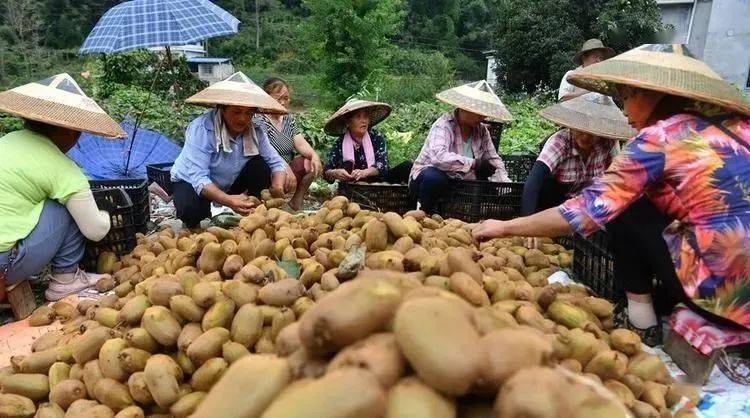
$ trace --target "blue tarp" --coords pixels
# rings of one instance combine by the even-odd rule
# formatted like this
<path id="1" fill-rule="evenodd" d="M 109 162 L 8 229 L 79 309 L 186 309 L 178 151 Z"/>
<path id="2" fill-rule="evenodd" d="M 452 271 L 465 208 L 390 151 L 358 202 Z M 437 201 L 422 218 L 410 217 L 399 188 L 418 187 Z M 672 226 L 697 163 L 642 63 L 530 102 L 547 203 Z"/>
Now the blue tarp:
<path id="1" fill-rule="evenodd" d="M 81 167 L 89 179 L 96 180 L 135 178 L 147 178 L 146 165 L 159 163 L 174 162 L 180 152 L 180 147 L 159 133 L 139 126 L 133 145 L 127 176 L 125 174 L 125 168 L 128 150 L 132 136 L 133 124 L 124 121 L 121 125 L 128 135 L 126 140 L 114 140 L 86 133 L 82 134 L 75 147 L 66 154 Z"/>

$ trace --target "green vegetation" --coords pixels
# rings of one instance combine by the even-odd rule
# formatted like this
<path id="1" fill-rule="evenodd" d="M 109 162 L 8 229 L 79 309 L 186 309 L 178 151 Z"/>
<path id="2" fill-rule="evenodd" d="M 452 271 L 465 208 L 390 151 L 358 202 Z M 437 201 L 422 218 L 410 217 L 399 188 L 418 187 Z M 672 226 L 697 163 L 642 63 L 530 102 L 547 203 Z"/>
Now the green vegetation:
<path id="1" fill-rule="evenodd" d="M 537 152 L 539 143 L 554 131 L 555 127 L 539 118 L 536 112 L 554 102 L 554 91 L 563 73 L 574 67 L 571 58 L 585 38 L 597 36 L 620 52 L 651 39 L 662 29 L 655 0 L 255 0 L 214 0 L 243 22 L 237 35 L 208 40 L 207 47 L 212 56 L 231 57 L 235 66 L 260 84 L 269 76 L 280 76 L 292 85 L 292 107 L 302 131 L 314 147 L 324 154 L 334 139 L 321 132 L 325 120 L 343 101 L 352 96 L 388 102 L 394 107 L 393 115 L 377 127 L 386 135 L 393 165 L 416 157 L 434 120 L 449 109 L 435 100 L 433 95 L 442 89 L 485 77 L 486 63 L 483 51 L 496 49 L 502 63 L 497 73 L 502 83 L 501 97 L 516 119 L 504 128 L 500 148 L 501 153 Z M 188 123 L 205 109 L 184 105 L 184 99 L 204 86 L 189 72 L 184 59 L 174 59 L 170 67 L 151 52 L 141 51 L 104 57 L 77 55 L 77 49 L 103 13 L 120 0 L 5 0 L 0 6 L 0 90 L 62 72 L 68 72 L 110 113 L 118 119 L 135 118 L 142 112 L 142 124 L 181 143 Z M 0 115 L 0 135 L 22 127 L 19 119 Z"/>

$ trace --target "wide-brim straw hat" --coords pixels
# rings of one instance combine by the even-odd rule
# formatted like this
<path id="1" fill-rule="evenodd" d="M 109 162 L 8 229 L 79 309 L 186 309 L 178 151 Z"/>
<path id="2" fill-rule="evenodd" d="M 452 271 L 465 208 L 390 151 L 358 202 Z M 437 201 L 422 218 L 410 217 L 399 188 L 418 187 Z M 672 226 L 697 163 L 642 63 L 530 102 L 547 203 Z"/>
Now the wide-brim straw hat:
<path id="1" fill-rule="evenodd" d="M 436 94 L 436 99 L 460 109 L 487 117 L 492 121 L 501 122 L 511 122 L 513 118 L 511 114 L 493 90 L 485 80 L 481 80 L 449 89 Z"/>
<path id="2" fill-rule="evenodd" d="M 186 103 L 213 107 L 220 105 L 238 106 L 257 109 L 259 113 L 272 113 L 281 114 L 288 113 L 287 109 L 267 93 L 242 72 L 236 72 L 231 76 L 206 88 L 187 99 Z"/>
<path id="3" fill-rule="evenodd" d="M 591 92 L 567 101 L 555 104 L 540 111 L 540 116 L 558 125 L 606 138 L 617 139 L 630 139 L 636 135 L 637 131 L 630 126 L 625 116 L 610 97 L 595 92 Z"/>
<path id="4" fill-rule="evenodd" d="M 600 50 L 604 53 L 604 58 L 609 59 L 615 55 L 615 51 L 611 48 L 605 46 L 601 40 L 595 38 L 585 41 L 580 51 L 574 56 L 573 61 L 578 65 L 582 65 L 582 56 L 591 51 Z"/>
<path id="5" fill-rule="evenodd" d="M 626 85 L 682 97 L 716 105 L 746 115 L 750 116 L 750 101 L 735 87 L 726 82 L 704 62 L 693 57 L 684 45 L 676 44 L 646 44 L 604 61 L 573 72 L 567 79 L 572 84 L 591 91 L 595 91 L 617 97 L 616 85 Z"/>
<path id="6" fill-rule="evenodd" d="M 367 109 L 370 116 L 370 128 L 381 122 L 389 116 L 392 110 L 391 106 L 385 103 L 357 99 L 353 99 L 348 101 L 327 120 L 324 127 L 324 131 L 328 134 L 334 136 L 343 134 L 347 129 L 346 125 L 351 114 L 363 109 Z"/>
<path id="7" fill-rule="evenodd" d="M 110 138 L 126 138 L 126 132 L 93 100 L 86 95 L 75 81 L 69 74 L 63 73 L 40 81 L 27 84 L 0 93 L 0 112 L 8 113 L 22 118 L 81 132 L 86 132 Z"/>

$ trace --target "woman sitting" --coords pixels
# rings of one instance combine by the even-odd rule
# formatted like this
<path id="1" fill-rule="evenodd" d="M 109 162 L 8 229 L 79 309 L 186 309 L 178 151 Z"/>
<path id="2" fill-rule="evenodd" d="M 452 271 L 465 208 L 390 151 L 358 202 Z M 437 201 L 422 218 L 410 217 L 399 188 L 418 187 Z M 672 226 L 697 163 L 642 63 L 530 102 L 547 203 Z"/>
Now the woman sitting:
<path id="1" fill-rule="evenodd" d="M 692 57 L 683 45 L 645 45 L 610 59 L 575 72 L 568 78 L 572 83 L 589 90 L 616 95 L 622 100 L 629 123 L 640 132 L 614 160 L 606 173 L 577 195 L 556 208 L 506 222 L 492 220 L 484 222 L 473 231 L 478 240 L 507 236 L 559 236 L 574 232 L 589 235 L 600 229 L 614 230 L 615 267 L 629 269 L 630 275 L 618 274 L 627 295 L 627 309 L 623 311 L 624 325 L 640 333 L 646 344 L 653 345 L 661 341 L 661 330 L 652 299 L 654 273 L 661 278 L 666 291 L 712 321 L 747 330 L 750 326 L 750 199 L 750 102 L 701 61 Z"/>
<path id="2" fill-rule="evenodd" d="M 247 215 L 254 207 L 248 196 L 260 196 L 261 191 L 268 188 L 276 198 L 284 195 L 284 190 L 292 188 L 288 182 L 294 182 L 294 176 L 286 176 L 286 164 L 269 142 L 266 131 L 252 121 L 258 107 L 273 112 L 286 112 L 286 109 L 242 73 L 236 73 L 228 79 L 212 85 L 188 99 L 186 103 L 205 105 L 217 107 L 194 119 L 187 128 L 184 147 L 172 167 L 173 194 L 177 217 L 190 228 L 197 226 L 202 220 L 211 216 L 210 202 L 229 207 L 240 215 Z"/>
<path id="3" fill-rule="evenodd" d="M 479 81 L 447 90 L 438 94 L 436 98 L 457 108 L 443 115 L 433 124 L 419 155 L 415 161 L 410 176 L 410 190 L 419 200 L 422 210 L 432 214 L 436 211 L 439 200 L 445 197 L 449 189 L 449 179 L 473 180 L 477 179 L 504 182 L 510 181 L 503 162 L 494 146 L 487 128 L 482 122 L 489 118 L 504 122 L 512 121 L 512 116 L 485 81 Z"/>
<path id="4" fill-rule="evenodd" d="M 327 181 L 357 182 L 362 181 L 373 182 L 386 180 L 389 170 L 388 158 L 385 139 L 382 134 L 372 128 L 390 115 L 391 107 L 384 103 L 366 101 L 354 99 L 349 101 L 329 118 L 325 125 L 324 129 L 327 134 L 340 137 L 332 146 L 324 172 L 324 176 Z"/>
<path id="5" fill-rule="evenodd" d="M 596 178 L 602 175 L 619 151 L 619 139 L 629 139 L 637 133 L 627 124 L 627 120 L 620 110 L 609 97 L 596 93 L 588 93 L 573 99 L 551 106 L 539 112 L 541 116 L 563 127 L 548 138 L 525 183 L 522 201 L 522 215 L 526 216 L 548 208 L 557 206 L 586 187 Z"/>
<path id="6" fill-rule="evenodd" d="M 322 173 L 323 165 L 319 156 L 297 129 L 294 116 L 290 114 L 269 113 L 256 115 L 256 120 L 266 130 L 270 143 L 279 154 L 286 162 L 286 170 L 287 178 L 296 178 L 296 188 L 284 190 L 288 193 L 295 192 L 289 203 L 290 207 L 295 211 L 301 208 L 303 199 L 313 181 Z M 263 84 L 263 89 L 283 106 L 289 109 L 291 91 L 289 86 L 284 80 L 277 78 L 270 78 Z M 295 152 L 300 155 L 295 158 Z"/>
<path id="7" fill-rule="evenodd" d="M 99 242 L 110 230 L 109 213 L 98 209 L 87 179 L 81 170 L 65 153 L 75 146 L 82 131 L 111 138 L 124 137 L 125 133 L 94 101 L 87 97 L 69 74 L 61 74 L 42 81 L 25 85 L 0 93 L 0 112 L 10 113 L 25 120 L 25 128 L 0 137 L 0 154 L 3 158 L 0 167 L 0 301 L 5 298 L 6 286 L 12 286 L 42 271 L 50 263 L 52 270 L 45 296 L 48 300 L 54 301 L 92 286 L 103 276 L 82 271 L 78 266 L 84 256 L 86 239 Z"/>

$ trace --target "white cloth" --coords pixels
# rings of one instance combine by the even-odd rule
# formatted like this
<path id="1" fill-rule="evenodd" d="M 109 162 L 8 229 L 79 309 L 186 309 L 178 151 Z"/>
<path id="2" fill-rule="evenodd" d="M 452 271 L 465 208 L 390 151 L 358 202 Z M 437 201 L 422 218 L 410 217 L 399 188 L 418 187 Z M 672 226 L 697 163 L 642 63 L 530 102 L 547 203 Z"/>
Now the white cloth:
<path id="1" fill-rule="evenodd" d="M 87 189 L 71 195 L 65 206 L 73 218 L 82 234 L 88 239 L 92 241 L 99 241 L 104 238 L 110 229 L 110 217 L 107 211 L 99 210 L 94 198 L 91 189 Z"/>
<path id="2" fill-rule="evenodd" d="M 587 93 L 590 91 L 578 87 L 571 84 L 567 81 L 568 76 L 577 70 L 582 68 L 584 68 L 580 66 L 574 70 L 571 70 L 565 73 L 560 84 L 558 95 L 558 102 L 565 96 L 571 96 L 566 99 L 574 98 Z"/>
<path id="3" fill-rule="evenodd" d="M 234 139 L 227 128 L 222 116 L 222 110 L 218 110 L 215 114 L 214 119 L 214 130 L 216 137 L 216 151 L 218 152 L 222 150 L 227 153 L 233 152 L 231 148 L 231 143 Z M 246 131 L 242 135 L 244 150 L 244 156 L 254 156 L 259 155 L 259 148 L 257 140 L 255 136 L 255 130 L 250 128 L 254 126 L 252 122 Z"/>

